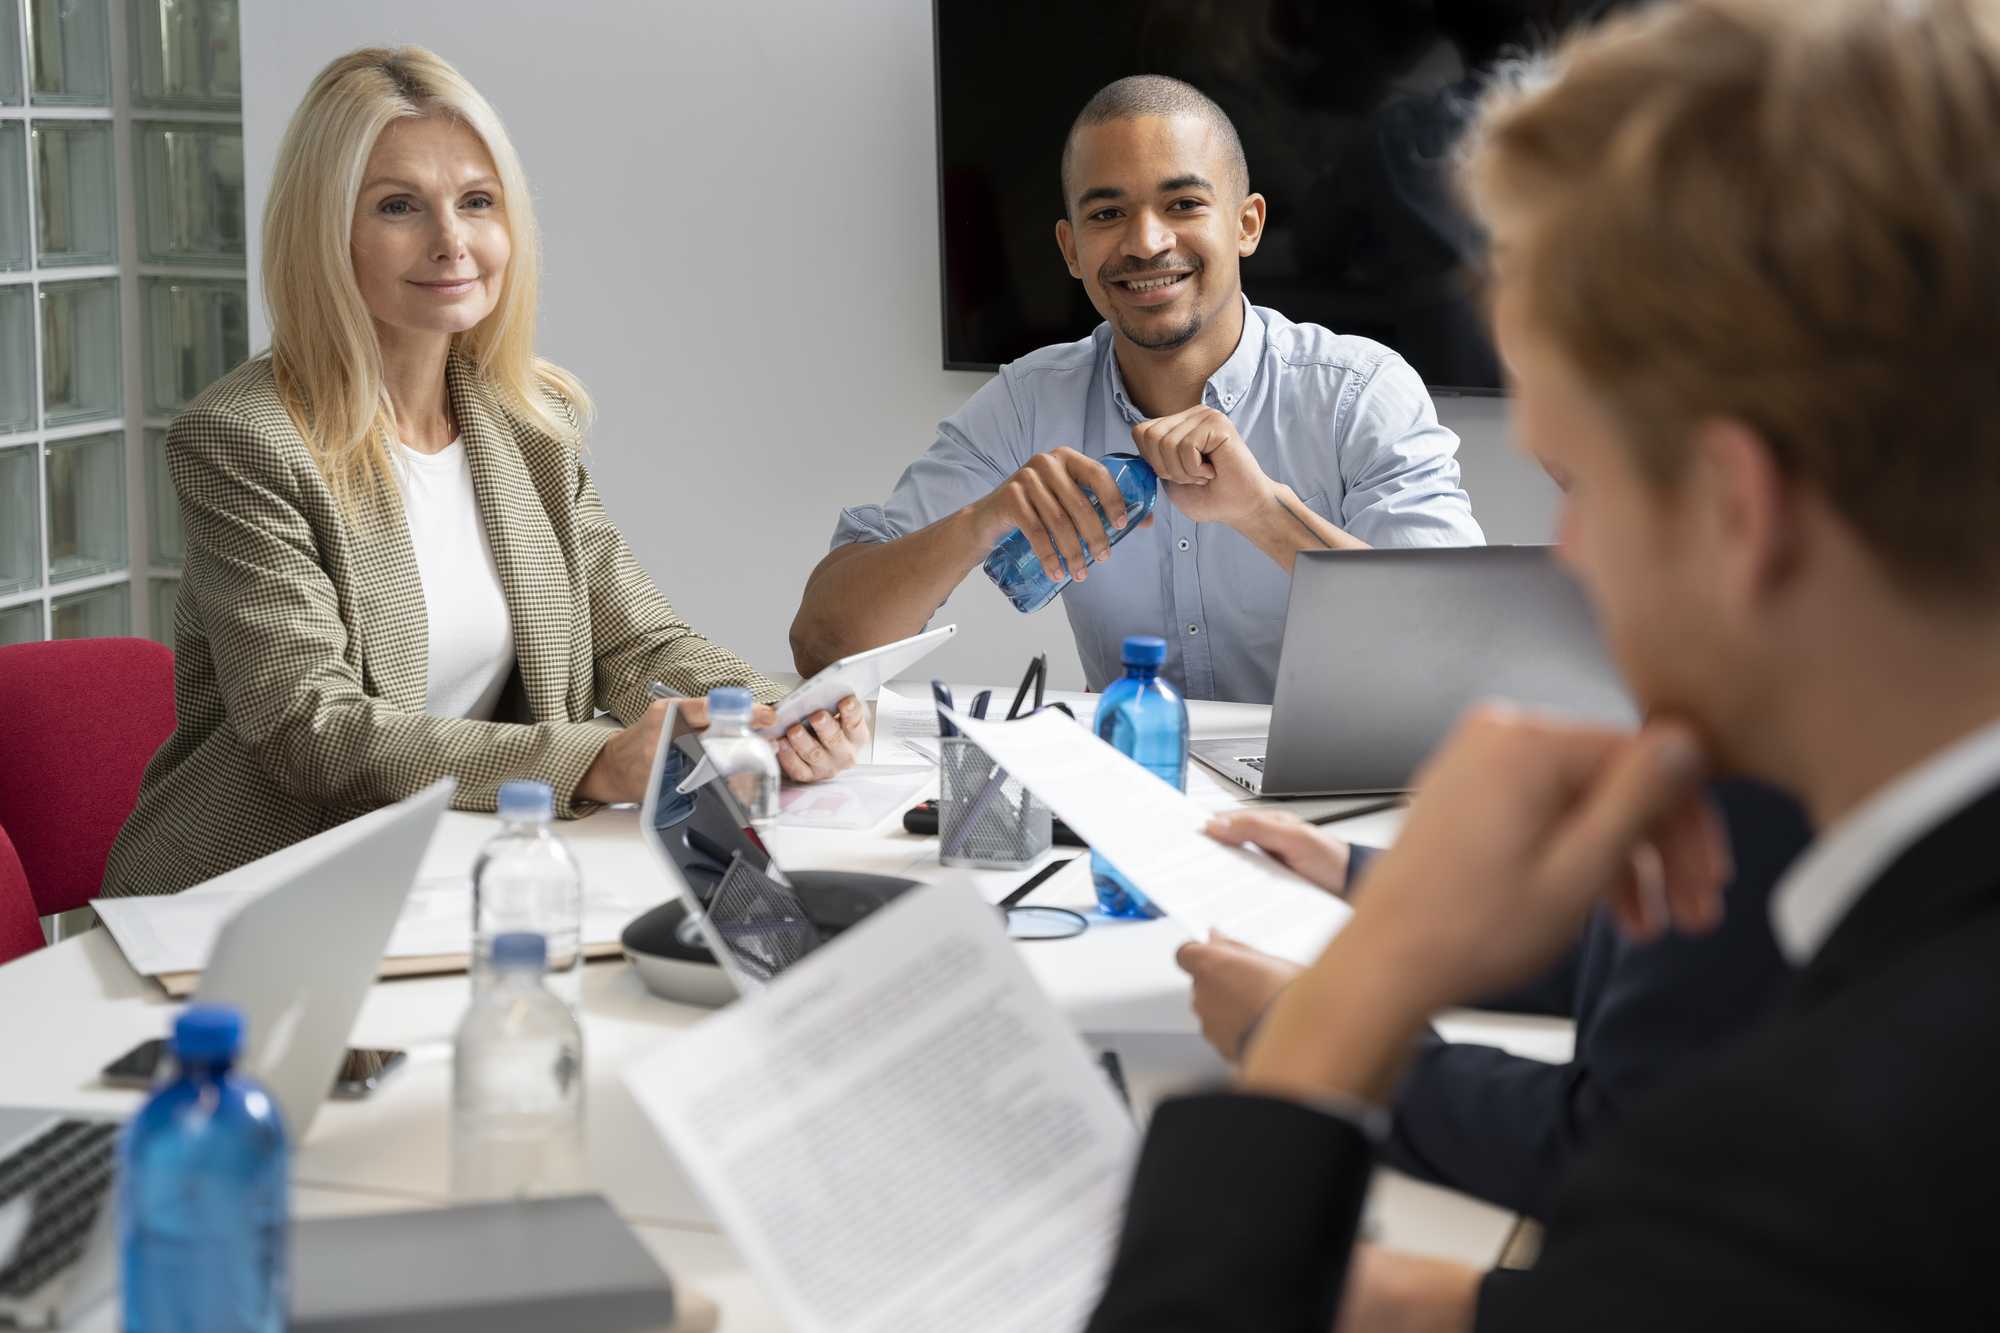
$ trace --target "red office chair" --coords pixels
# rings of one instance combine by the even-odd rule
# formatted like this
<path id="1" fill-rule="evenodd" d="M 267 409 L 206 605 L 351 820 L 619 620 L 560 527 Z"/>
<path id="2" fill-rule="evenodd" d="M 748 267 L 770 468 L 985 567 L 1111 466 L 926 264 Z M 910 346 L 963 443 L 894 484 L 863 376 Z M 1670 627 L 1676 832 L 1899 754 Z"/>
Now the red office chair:
<path id="1" fill-rule="evenodd" d="M 35 905 L 25 873 L 4 828 L 0 828 L 0 965 L 42 947 L 44 941 Z"/>
<path id="2" fill-rule="evenodd" d="M 131 637 L 53 641 L 0 647 L 0 825 L 8 830 L 40 915 L 46 916 L 83 906 L 98 893 L 110 845 L 134 806 L 144 766 L 174 728 L 173 654 L 165 646 Z"/>

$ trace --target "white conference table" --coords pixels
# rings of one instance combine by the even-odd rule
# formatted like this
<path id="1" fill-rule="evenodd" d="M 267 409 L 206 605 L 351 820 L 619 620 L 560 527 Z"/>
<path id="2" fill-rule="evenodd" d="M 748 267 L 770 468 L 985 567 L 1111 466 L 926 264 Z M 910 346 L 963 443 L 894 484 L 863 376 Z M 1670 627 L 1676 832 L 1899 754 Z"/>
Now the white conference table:
<path id="1" fill-rule="evenodd" d="M 724 1329 L 762 1330 L 782 1327 L 705 1207 L 624 1088 L 620 1070 L 708 1012 L 652 997 L 622 959 L 588 964 L 582 982 L 589 1150 L 594 1181 L 674 1276 L 719 1304 Z M 403 1048 L 411 1059 L 367 1102 L 327 1102 L 295 1156 L 296 1207 L 301 1216 L 392 1209 L 446 1202 L 450 1038 L 468 997 L 463 975 L 382 981 L 370 990 L 352 1044 Z M 9 1014 L 0 1103 L 129 1114 L 139 1094 L 102 1087 L 96 1072 L 132 1044 L 166 1031 L 174 1005 L 156 984 L 135 974 L 107 932 L 98 928 L 0 968 L 0 1013 Z M 1090 929 L 1072 940 L 1024 943 L 1022 953 L 1053 999 L 1093 1043 L 1119 1051 L 1140 1114 L 1169 1092 L 1221 1078 L 1225 1070 L 1200 1039 L 1188 1009 L 1186 980 L 1171 960 L 1180 936 L 1171 922 L 1117 922 L 1093 915 Z M 1370 1220 L 1377 1238 L 1405 1248 L 1485 1265 L 1496 1258 L 1514 1220 L 1499 1209 L 1385 1171 L 1378 1174 Z M 937 865 L 935 840 L 907 835 L 893 815 L 868 832 L 778 828 L 772 852 L 787 869 L 834 867 L 969 884 L 995 902 L 1027 873 L 955 870 Z M 559 828 L 582 864 L 586 886 L 656 884 L 662 901 L 671 893 L 664 871 L 639 839 L 636 811 L 613 808 Z M 1481 1041 L 1547 1060 L 1568 1059 L 1571 1027 L 1561 1020 L 1457 1012 L 1438 1023 L 1450 1039 Z M 495 826 L 493 817 L 450 812 L 439 826 L 421 875 L 462 874 Z M 1269 722 L 1266 708 L 1197 702 L 1189 710 L 1196 737 L 1260 734 Z M 1038 889 L 1036 902 L 1091 906 L 1085 862 Z M 1219 810 L 1247 794 L 1191 763 L 1189 792 Z M 1393 811 L 1334 826 L 1354 841 L 1387 845 L 1401 820 Z M 275 880 L 308 844 L 265 858 Z M 1314 800 L 1293 805 L 1307 815 L 1356 803 Z M 1088 719 L 1092 696 L 1057 693 Z M 1075 848 L 1054 848 L 1048 859 L 1075 856 Z"/>

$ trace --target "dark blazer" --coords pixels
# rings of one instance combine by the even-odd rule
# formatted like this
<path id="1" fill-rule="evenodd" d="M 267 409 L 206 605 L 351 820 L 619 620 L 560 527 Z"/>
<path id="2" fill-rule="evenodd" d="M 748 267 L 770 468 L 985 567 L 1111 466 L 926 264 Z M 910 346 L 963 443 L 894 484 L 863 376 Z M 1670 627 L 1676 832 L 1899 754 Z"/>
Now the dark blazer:
<path id="1" fill-rule="evenodd" d="M 1559 1197 L 1537 1267 L 1488 1275 L 1480 1294 L 1479 1330 L 1685 1333 L 1689 1330 L 1780 1327 L 1817 1330 L 2000 1327 L 2000 1290 L 1991 1273 L 2000 1245 L 1992 1202 L 2000 1173 L 2000 1029 L 2000 787 L 1942 823 L 1880 874 L 1761 1026 L 1715 1060 L 1660 1089 L 1578 1161 Z M 1326 1333 L 1335 1310 L 1373 1153 L 1361 1129 L 1306 1108 L 1238 1095 L 1214 1094 L 1168 1102 L 1155 1114 L 1135 1179 L 1126 1226 L 1093 1333 L 1233 1329 Z"/>
<path id="2" fill-rule="evenodd" d="M 1392 1129 L 1381 1150 L 1388 1165 L 1545 1221 L 1571 1157 L 1620 1118 L 1684 1061 L 1717 1051 L 1759 1021 L 1792 975 L 1772 937 L 1768 908 L 1772 887 L 1811 838 L 1803 811 L 1790 797 L 1760 783 L 1719 783 L 1712 791 L 1728 827 L 1736 867 L 1723 926 L 1708 936 L 1670 935 L 1647 944 L 1625 940 L 1605 913 L 1593 919 L 1578 950 L 1538 986 L 1487 1003 L 1486 1007 L 1568 1015 L 1577 1023 L 1574 1058 L 1560 1065 L 1512 1055 L 1497 1048 L 1428 1038 L 1418 1050 L 1393 1100 Z"/>

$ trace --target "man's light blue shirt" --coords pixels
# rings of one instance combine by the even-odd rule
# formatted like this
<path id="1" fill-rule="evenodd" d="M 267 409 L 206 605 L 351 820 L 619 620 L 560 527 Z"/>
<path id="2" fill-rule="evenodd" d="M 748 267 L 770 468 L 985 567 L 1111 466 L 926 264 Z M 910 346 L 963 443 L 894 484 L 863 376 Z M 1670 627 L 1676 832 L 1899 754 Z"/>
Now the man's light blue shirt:
<path id="1" fill-rule="evenodd" d="M 1288 319 L 1245 301 L 1244 331 L 1235 351 L 1206 383 L 1202 401 L 1226 414 L 1267 475 L 1291 486 L 1311 509 L 1371 546 L 1464 546 L 1484 542 L 1459 479 L 1456 436 L 1440 424 L 1426 389 L 1411 367 L 1383 344 Z M 1107 560 L 1061 593 L 1091 690 L 1121 676 L 1121 642 L 1132 634 L 1163 635 L 1169 644 L 1165 675 L 1190 698 L 1269 703 L 1273 696 L 1290 586 L 1289 576 L 1253 543 L 1223 523 L 1195 523 L 1163 497 L 1151 527 L 1127 533 Z M 896 540 L 935 523 L 988 494 L 1036 454 L 1065 446 L 1091 457 L 1135 451 L 1130 428 L 1144 417 L 1125 392 L 1108 323 L 1084 340 L 1045 348 L 1007 365 L 940 428 L 938 440 L 904 472 L 886 503 L 843 509 L 831 545 Z"/>

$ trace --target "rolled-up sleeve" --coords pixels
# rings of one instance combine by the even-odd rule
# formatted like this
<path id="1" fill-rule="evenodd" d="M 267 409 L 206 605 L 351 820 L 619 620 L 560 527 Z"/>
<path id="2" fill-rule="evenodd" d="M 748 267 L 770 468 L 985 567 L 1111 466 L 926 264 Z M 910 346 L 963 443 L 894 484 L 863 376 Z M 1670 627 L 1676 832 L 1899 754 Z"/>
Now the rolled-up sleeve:
<path id="1" fill-rule="evenodd" d="M 1481 545 L 1485 541 L 1462 486 L 1457 456 L 1458 436 L 1438 421 L 1430 396 L 1414 370 L 1398 356 L 1388 354 L 1365 381 L 1341 419 L 1338 447 L 1344 488 L 1340 524 L 1351 535 L 1374 546 L 1400 547 Z"/>
<path id="2" fill-rule="evenodd" d="M 1011 376 L 1005 368 L 977 392 L 959 412 L 939 425 L 937 441 L 906 469 L 886 502 L 842 509 L 830 546 L 836 548 L 859 542 L 886 542 L 905 537 L 950 515 L 990 493 L 1024 463 L 1023 446 L 1029 430 L 1018 407 Z"/>

